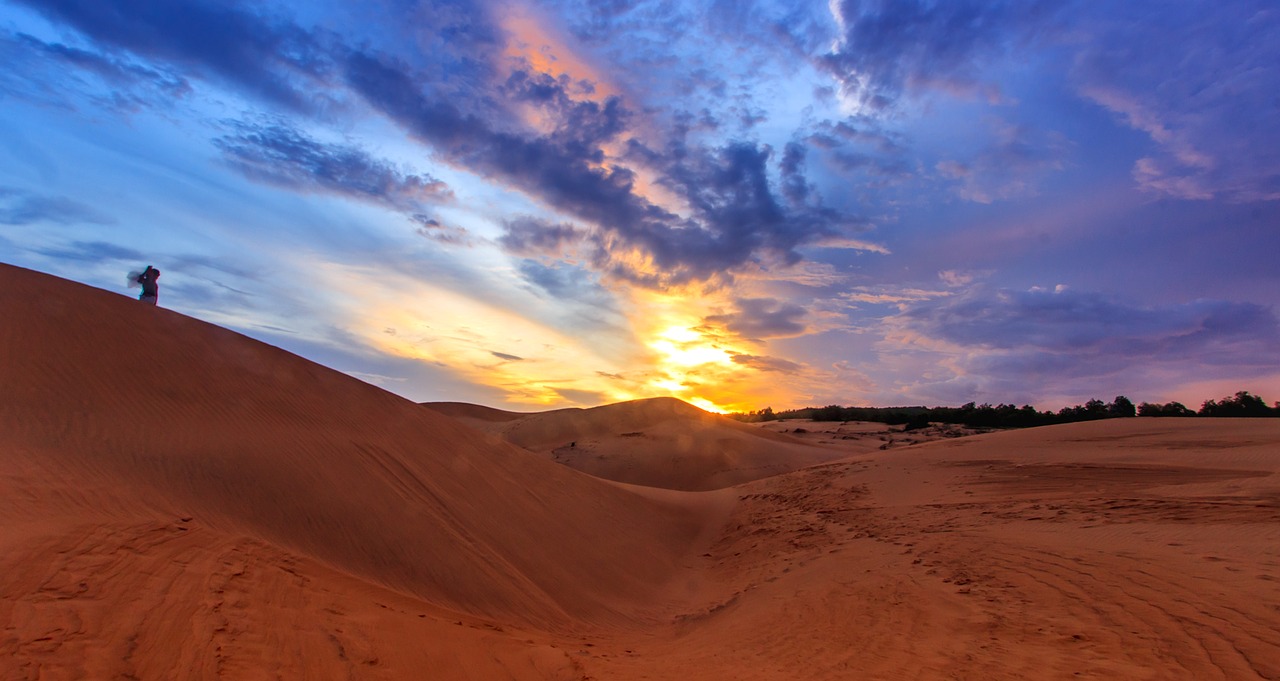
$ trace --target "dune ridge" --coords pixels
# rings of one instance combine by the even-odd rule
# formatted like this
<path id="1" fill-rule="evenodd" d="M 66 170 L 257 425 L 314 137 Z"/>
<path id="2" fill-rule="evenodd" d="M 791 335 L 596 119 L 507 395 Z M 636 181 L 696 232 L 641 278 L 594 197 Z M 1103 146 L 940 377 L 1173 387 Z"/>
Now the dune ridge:
<path id="1" fill-rule="evenodd" d="M 530 413 L 517 413 L 462 403 L 423 403 L 425 407 L 458 419 L 471 426 L 570 467 L 603 479 L 658 488 L 692 491 L 721 489 L 847 456 L 847 451 L 816 446 L 786 435 L 739 422 L 670 397 L 635 400 L 585 409 L 573 408 Z"/>

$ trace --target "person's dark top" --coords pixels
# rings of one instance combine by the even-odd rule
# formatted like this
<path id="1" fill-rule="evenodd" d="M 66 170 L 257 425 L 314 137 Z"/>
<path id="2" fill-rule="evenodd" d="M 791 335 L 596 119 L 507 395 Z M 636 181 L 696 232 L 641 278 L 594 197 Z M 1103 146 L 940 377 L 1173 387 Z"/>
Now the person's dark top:
<path id="1" fill-rule="evenodd" d="M 142 274 L 138 276 L 137 281 L 142 285 L 142 297 L 158 297 L 158 287 L 157 280 L 160 275 L 160 271 L 149 266 Z"/>

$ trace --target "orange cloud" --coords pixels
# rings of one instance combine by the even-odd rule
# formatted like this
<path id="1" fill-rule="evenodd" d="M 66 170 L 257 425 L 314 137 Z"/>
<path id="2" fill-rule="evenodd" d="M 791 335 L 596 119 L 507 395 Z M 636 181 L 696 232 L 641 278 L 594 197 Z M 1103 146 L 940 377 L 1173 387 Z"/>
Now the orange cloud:
<path id="1" fill-rule="evenodd" d="M 504 56 L 525 61 L 536 71 L 558 78 L 564 75 L 574 81 L 588 81 L 594 86 L 594 94 L 586 97 L 600 101 L 617 94 L 617 90 L 592 66 L 582 58 L 561 38 L 557 36 L 555 30 L 537 17 L 523 8 L 514 8 L 502 18 L 501 26 L 510 36 L 504 51 Z"/>

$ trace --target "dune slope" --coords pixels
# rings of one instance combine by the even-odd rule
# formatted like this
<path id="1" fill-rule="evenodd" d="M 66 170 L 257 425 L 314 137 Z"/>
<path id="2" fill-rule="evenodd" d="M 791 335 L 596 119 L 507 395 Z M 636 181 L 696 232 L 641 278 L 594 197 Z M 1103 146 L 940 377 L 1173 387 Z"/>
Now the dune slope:
<path id="1" fill-rule="evenodd" d="M 1006 432 L 930 443 L 810 468 L 734 488 L 740 499 L 719 539 L 705 555 L 706 606 L 682 619 L 664 636 L 625 644 L 636 654 L 619 659 L 602 652 L 593 658 L 599 678 L 843 679 L 1280 679 L 1280 455 L 1280 420 L 1138 418 Z"/>
<path id="2" fill-rule="evenodd" d="M 83 626 L 115 626 L 92 615 L 93 608 L 125 610 L 133 589 L 170 599 L 173 582 L 195 591 L 164 616 L 180 624 L 198 605 L 230 556 L 247 551 L 273 570 L 286 573 L 288 561 L 416 599 L 417 606 L 526 625 L 642 619 L 703 525 L 699 513 L 644 498 L 555 464 L 359 381 L 227 330 L 103 291 L 18 268 L 0 265 L 0 386 L 0 608 L 8 627 L 0 647 L 0 658 L 57 640 L 36 621 L 19 636 L 16 623 L 38 611 Z M 80 639 L 104 633 L 80 631 Z M 172 561 L 192 561 L 179 570 Z"/>
<path id="3" fill-rule="evenodd" d="M 717 414 L 712 414 L 675 398 L 649 398 L 585 409 L 564 409 L 533 413 L 516 413 L 460 403 L 427 403 L 423 406 L 464 421 L 469 425 L 568 466 L 601 478 L 645 486 L 690 491 L 720 489 L 840 458 L 848 452 L 811 445 L 782 434 L 738 422 Z"/>

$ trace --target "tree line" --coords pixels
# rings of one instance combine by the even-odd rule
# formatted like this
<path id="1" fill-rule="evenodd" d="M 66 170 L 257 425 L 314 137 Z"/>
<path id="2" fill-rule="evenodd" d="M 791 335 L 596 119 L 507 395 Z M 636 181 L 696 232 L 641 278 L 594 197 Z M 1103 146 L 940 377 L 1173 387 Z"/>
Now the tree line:
<path id="1" fill-rule="evenodd" d="M 932 423 L 957 424 L 975 428 L 1019 428 L 1104 419 L 1141 416 L 1154 417 L 1280 417 L 1280 401 L 1269 407 L 1262 398 L 1240 390 L 1235 395 L 1216 400 L 1206 400 L 1197 412 L 1178 402 L 1156 403 L 1143 402 L 1137 406 L 1125 396 L 1118 396 L 1108 403 L 1093 398 L 1084 404 L 1061 408 L 1058 412 L 1040 411 L 1029 405 L 968 403 L 958 407 L 867 407 L 830 405 L 774 412 L 771 407 L 751 412 L 728 414 L 732 418 L 748 422 L 754 422 L 784 419 L 804 419 L 818 421 L 867 421 L 906 426 L 907 430 L 925 427 Z"/>

